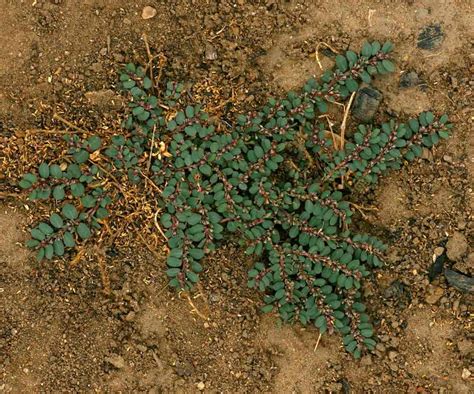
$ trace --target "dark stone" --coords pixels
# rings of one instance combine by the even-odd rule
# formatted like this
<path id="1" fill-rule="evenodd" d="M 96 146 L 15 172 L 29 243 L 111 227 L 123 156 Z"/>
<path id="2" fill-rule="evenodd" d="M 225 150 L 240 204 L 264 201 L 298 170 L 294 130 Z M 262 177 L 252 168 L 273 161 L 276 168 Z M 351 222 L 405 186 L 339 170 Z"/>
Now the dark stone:
<path id="1" fill-rule="evenodd" d="M 436 257 L 436 258 L 434 262 L 431 266 L 429 270 L 428 277 L 430 282 L 432 282 L 442 271 L 443 273 L 444 263 L 446 259 L 446 251 L 441 255 Z"/>
<path id="2" fill-rule="evenodd" d="M 444 39 L 444 33 L 441 28 L 440 24 L 432 24 L 425 27 L 420 33 L 418 37 L 418 42 L 417 46 L 422 49 L 430 50 L 437 48 L 441 44 Z"/>
<path id="3" fill-rule="evenodd" d="M 181 377 L 188 377 L 192 375 L 194 371 L 194 367 L 193 366 L 190 362 L 186 361 L 185 362 L 179 363 L 176 367 L 176 374 Z"/>
<path id="4" fill-rule="evenodd" d="M 446 268 L 445 272 L 445 276 L 450 286 L 451 286 L 463 292 L 474 293 L 474 278 L 457 272 Z"/>
<path id="5" fill-rule="evenodd" d="M 405 287 L 406 287 L 401 281 L 397 280 L 395 280 L 386 288 L 384 292 L 384 296 L 387 298 L 398 298 L 402 296 L 405 291 Z"/>
<path id="6" fill-rule="evenodd" d="M 384 295 L 387 299 L 391 299 L 394 304 L 399 308 L 404 308 L 409 305 L 412 299 L 410 288 L 399 280 L 394 280 L 384 291 Z"/>
<path id="7" fill-rule="evenodd" d="M 411 71 L 405 73 L 401 75 L 399 85 L 402 88 L 406 88 L 418 86 L 420 84 L 420 80 L 418 75 L 415 71 Z"/>
<path id="8" fill-rule="evenodd" d="M 349 394 L 353 391 L 351 391 L 351 387 L 349 381 L 347 379 L 343 378 L 340 382 L 342 386 L 342 393 L 345 394 Z"/>
<path id="9" fill-rule="evenodd" d="M 362 87 L 357 93 L 355 97 L 352 112 L 353 116 L 360 121 L 364 122 L 368 122 L 372 120 L 376 113 L 383 97 L 381 92 L 372 88 L 368 87 Z"/>

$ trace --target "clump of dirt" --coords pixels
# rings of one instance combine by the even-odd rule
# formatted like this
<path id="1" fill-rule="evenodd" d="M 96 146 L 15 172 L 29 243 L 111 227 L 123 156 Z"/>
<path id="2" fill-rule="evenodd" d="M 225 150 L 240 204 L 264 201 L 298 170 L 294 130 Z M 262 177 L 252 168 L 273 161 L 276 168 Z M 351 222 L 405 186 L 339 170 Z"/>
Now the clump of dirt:
<path id="1" fill-rule="evenodd" d="M 12 392 L 63 391 L 234 392 L 313 392 L 317 391 L 430 392 L 437 391 L 472 392 L 472 318 L 472 294 L 462 293 L 448 285 L 442 272 L 430 283 L 428 277 L 435 249 L 455 239 L 465 239 L 466 251 L 444 264 L 455 269 L 472 262 L 474 147 L 472 128 L 472 30 L 468 3 L 449 1 L 440 5 L 417 1 L 375 2 L 291 1 L 193 1 L 170 5 L 165 2 L 87 0 L 83 2 L 38 0 L 27 3 L 4 1 L 0 15 L 0 36 L 4 39 L 0 51 L 0 141 L 12 150 L 0 152 L 0 237 L 0 287 L 3 312 L 0 316 L 1 391 Z M 366 39 L 389 39 L 396 44 L 397 73 L 416 72 L 421 82 L 409 87 L 401 86 L 397 75 L 378 78 L 374 86 L 384 95 L 375 122 L 395 116 L 403 120 L 422 109 L 448 113 L 455 124 L 453 137 L 409 166 L 384 178 L 377 190 L 364 191 L 359 220 L 367 230 L 382 237 L 389 245 L 386 268 L 377 272 L 364 290 L 380 341 L 375 351 L 356 362 L 341 348 L 339 339 L 323 336 L 319 341 L 316 328 L 280 326 L 274 316 L 259 316 L 260 296 L 246 287 L 246 273 L 250 263 L 232 243 L 207 259 L 202 281 L 192 295 L 177 294 L 167 289 L 162 250 L 149 251 L 145 246 L 125 247 L 120 237 L 106 252 L 105 268 L 90 258 L 73 265 L 68 261 L 37 264 L 22 245 L 27 235 L 22 231 L 32 219 L 29 203 L 15 197 L 12 185 L 19 174 L 53 149 L 59 136 L 34 134 L 34 129 L 64 129 L 52 116 L 56 113 L 87 130 L 118 127 L 124 106 L 116 91 L 117 71 L 126 61 L 148 62 L 142 35 L 146 34 L 153 52 L 167 57 L 164 77 L 195 82 L 203 99 L 211 106 L 215 96 L 226 102 L 225 113 L 255 108 L 269 96 L 300 86 L 308 77 L 333 64 L 334 52 L 358 47 Z M 424 49 L 417 46 L 419 34 L 429 25 L 439 25 L 443 37 L 434 48 Z M 21 168 L 12 168 L 7 158 L 22 154 L 26 157 Z M 150 4 L 158 11 L 152 19 L 142 20 L 142 8 Z M 335 129 L 341 124 L 341 107 L 329 113 Z M 102 293 L 104 268 L 110 282 L 110 294 Z M 34 152 L 33 145 L 44 140 L 44 149 Z M 349 129 L 357 122 L 349 118 Z"/>

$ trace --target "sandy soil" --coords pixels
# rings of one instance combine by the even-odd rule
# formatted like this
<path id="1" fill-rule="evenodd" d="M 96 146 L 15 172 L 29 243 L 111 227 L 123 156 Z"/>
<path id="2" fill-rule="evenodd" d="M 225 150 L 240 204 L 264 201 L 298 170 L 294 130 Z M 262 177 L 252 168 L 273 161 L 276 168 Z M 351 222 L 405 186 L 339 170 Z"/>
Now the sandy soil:
<path id="1" fill-rule="evenodd" d="M 194 0 L 187 2 L 104 0 L 0 0 L 0 142 L 14 151 L 30 154 L 20 169 L 13 166 L 0 151 L 0 391 L 16 393 L 35 392 L 262 392 L 295 393 L 338 392 L 366 392 L 473 393 L 472 295 L 461 293 L 449 286 L 442 275 L 429 284 L 428 273 L 435 248 L 457 233 L 464 252 L 452 263 L 456 269 L 472 275 L 474 144 L 472 98 L 474 82 L 472 3 L 468 1 L 356 1 Z M 166 76 L 207 85 L 236 103 L 230 110 L 252 109 L 268 96 L 299 87 L 309 76 L 321 74 L 315 50 L 323 67 L 332 65 L 332 51 L 323 51 L 322 41 L 337 50 L 357 49 L 365 39 L 389 39 L 396 44 L 397 74 L 378 79 L 376 83 L 384 98 L 376 120 L 394 116 L 404 119 L 424 109 L 448 113 L 455 124 L 454 136 L 411 166 L 384 178 L 377 190 L 357 200 L 376 209 L 368 211 L 361 227 L 380 236 L 390 245 L 386 268 L 377 272 L 364 290 L 380 341 L 374 353 L 356 361 L 343 351 L 338 338 L 323 337 L 317 347 L 317 330 L 281 326 L 275 317 L 259 315 L 259 295 L 245 287 L 247 263 L 238 249 L 228 246 L 207 259 L 205 274 L 190 302 L 165 288 L 163 251 L 117 244 L 108 252 L 106 266 L 110 279 L 111 295 L 103 295 L 100 269 L 92 259 L 71 267 L 68 260 L 38 264 L 23 246 L 34 205 L 7 195 L 24 169 L 42 160 L 29 145 L 33 139 L 26 130 L 58 127 L 51 115 L 58 112 L 86 130 L 117 123 L 124 112 L 116 92 L 117 71 L 125 61 L 145 61 L 146 54 L 141 34 L 146 33 L 154 52 L 167 56 Z M 433 51 L 417 48 L 417 38 L 423 27 L 439 22 L 445 37 Z M 407 71 L 416 71 L 421 81 L 416 87 L 400 88 L 399 79 Z M 158 10 L 154 19 L 143 20 L 140 13 L 145 5 L 151 5 Z M 45 153 L 54 140 L 44 141 Z M 333 113 L 336 126 L 342 114 Z"/>

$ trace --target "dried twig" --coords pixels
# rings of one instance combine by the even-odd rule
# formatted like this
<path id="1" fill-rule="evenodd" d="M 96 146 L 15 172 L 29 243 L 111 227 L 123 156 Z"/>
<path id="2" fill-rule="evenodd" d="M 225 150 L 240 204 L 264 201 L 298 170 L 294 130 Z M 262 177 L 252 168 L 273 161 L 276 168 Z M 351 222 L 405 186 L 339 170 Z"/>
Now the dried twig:
<path id="1" fill-rule="evenodd" d="M 329 49 L 334 53 L 336 53 L 338 52 L 334 49 L 328 44 L 324 42 L 319 42 L 317 45 L 315 55 L 317 63 L 321 70 L 323 70 L 323 68 L 319 58 L 319 49 L 321 45 L 322 45 Z"/>
<path id="2" fill-rule="evenodd" d="M 77 126 L 60 116 L 59 114 L 55 113 L 52 118 L 61 122 L 71 128 L 81 133 L 87 134 L 91 134 L 91 132 L 85 130 Z"/>
<path id="3" fill-rule="evenodd" d="M 96 162 L 90 159 L 89 160 L 90 162 L 98 167 L 106 174 L 111 177 L 114 182 L 111 183 L 118 188 L 123 195 L 126 200 L 127 198 L 126 194 L 125 192 L 121 186 L 120 183 L 115 176 L 106 169 L 103 166 Z"/>
<path id="4" fill-rule="evenodd" d="M 156 125 L 153 126 L 152 137 L 150 147 L 149 160 L 148 158 L 147 170 L 148 174 L 150 171 L 152 158 L 153 154 L 153 150 L 155 138 L 156 129 Z"/>
<path id="5" fill-rule="evenodd" d="M 17 198 L 21 196 L 21 194 L 19 193 L 2 192 L 1 192 L 0 193 L 0 199 L 4 198 L 15 197 Z"/>
<path id="6" fill-rule="evenodd" d="M 140 173 L 159 193 L 162 193 L 162 190 L 155 184 L 151 178 L 150 178 L 140 170 Z"/>
<path id="7" fill-rule="evenodd" d="M 348 116 L 353 100 L 355 96 L 356 92 L 353 92 L 350 98 L 348 103 L 345 107 L 344 115 L 343 120 L 341 124 L 341 134 L 340 132 L 341 140 L 341 145 L 340 147 L 341 151 L 344 147 L 345 141 L 345 136 L 346 124 Z"/>
<path id="8" fill-rule="evenodd" d="M 321 332 L 320 332 L 316 343 L 314 349 L 314 351 L 315 353 L 318 347 L 322 336 Z"/>
<path id="9" fill-rule="evenodd" d="M 148 41 L 146 33 L 143 33 L 142 37 L 145 44 L 145 46 L 148 58 L 148 63 L 146 68 L 148 68 L 150 77 L 151 80 L 154 88 L 156 88 L 155 82 L 153 74 L 153 62 L 154 58 L 151 52 Z"/>
<path id="10" fill-rule="evenodd" d="M 109 275 L 108 275 L 106 266 L 105 261 L 106 260 L 104 248 L 102 248 L 96 247 L 95 250 L 98 262 L 98 265 L 102 283 L 103 287 L 103 291 L 106 295 L 110 295 L 111 291 L 110 286 L 110 280 Z"/>
<path id="11" fill-rule="evenodd" d="M 201 312 L 200 312 L 191 299 L 191 298 L 187 292 L 180 291 L 179 296 L 182 300 L 183 298 L 183 294 L 192 308 L 192 312 L 196 313 L 199 317 L 206 321 L 210 320 L 209 319 L 208 317 Z"/>
<path id="12" fill-rule="evenodd" d="M 154 215 L 154 221 L 155 225 L 159 231 L 162 236 L 163 236 L 166 241 L 168 241 L 168 239 L 163 231 L 160 226 L 158 222 L 158 214 L 160 211 L 161 210 L 157 210 Z"/>
<path id="13" fill-rule="evenodd" d="M 376 207 L 365 207 L 352 202 L 350 202 L 348 203 L 356 209 L 357 209 L 364 219 L 366 219 L 368 218 L 364 211 L 378 211 L 380 210 Z"/>
<path id="14" fill-rule="evenodd" d="M 322 115 L 321 115 L 317 118 L 326 118 L 330 131 L 325 131 L 327 137 L 328 133 L 331 137 L 333 142 L 333 146 L 334 150 L 337 150 L 338 149 L 338 145 L 336 142 L 336 137 L 339 141 L 340 137 L 333 132 L 332 124 L 333 126 L 333 124 L 329 116 L 330 115 L 324 114 Z"/>
<path id="15" fill-rule="evenodd" d="M 65 130 L 45 129 L 26 129 L 28 130 L 21 131 L 20 134 L 46 134 L 57 135 L 68 134 L 66 135 L 73 134 L 77 134 L 82 133 L 91 134 L 91 133 L 84 130 Z"/>

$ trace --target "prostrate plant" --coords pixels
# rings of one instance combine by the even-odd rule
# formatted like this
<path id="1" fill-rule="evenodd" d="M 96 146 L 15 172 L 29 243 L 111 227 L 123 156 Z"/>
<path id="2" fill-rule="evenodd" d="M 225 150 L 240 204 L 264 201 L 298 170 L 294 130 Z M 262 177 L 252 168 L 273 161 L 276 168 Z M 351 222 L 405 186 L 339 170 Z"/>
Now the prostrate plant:
<path id="1" fill-rule="evenodd" d="M 81 204 L 77 209 L 69 202 L 50 218 L 51 225 L 43 222 L 32 230 L 33 241 L 28 245 L 39 249 L 38 259 L 63 254 L 59 242 L 68 247 L 91 234 L 86 229 L 99 228 L 108 201 L 94 185 L 97 178 L 113 174 L 127 177 L 133 183 L 140 183 L 145 151 L 158 156 L 151 165 L 151 178 L 162 191 L 160 198 L 163 213 L 161 219 L 170 250 L 166 272 L 174 288 L 188 290 L 197 282 L 203 257 L 231 235 L 245 246 L 254 263 L 249 272 L 249 286 L 264 292 L 264 312 L 277 310 L 283 320 L 315 325 L 322 331 L 342 333 L 345 348 L 359 358 L 364 348 L 374 348 L 373 330 L 361 299 L 361 282 L 374 268 L 382 265 L 383 243 L 372 236 L 353 233 L 350 229 L 352 214 L 347 194 L 337 189 L 337 181 L 342 178 L 352 185 L 360 181 L 375 183 L 381 174 L 421 155 L 422 146 L 430 147 L 448 136 L 447 115 L 437 118 L 429 111 L 403 125 L 390 121 L 379 126 L 360 125 L 344 146 L 336 148 L 318 117 L 334 101 L 341 102 L 358 89 L 360 83 L 369 84 L 373 76 L 394 71 L 394 66 L 390 59 L 391 43 L 365 43 L 360 54 L 350 51 L 336 57 L 336 68 L 325 73 L 319 82 L 314 79 L 308 80 L 302 92 L 291 92 L 281 100 L 271 99 L 261 111 L 237 117 L 235 126 L 219 133 L 198 104 L 188 104 L 181 95 L 184 85 L 171 83 L 157 96 L 153 95 L 153 84 L 143 68 L 130 64 L 120 77 L 123 88 L 130 93 L 130 114 L 123 126 L 130 133 L 113 137 L 109 146 L 100 151 L 109 159 L 105 171 L 90 163 L 90 153 L 100 148 L 100 140 L 91 138 L 85 141 L 70 138 L 73 163 L 64 170 L 42 163 L 38 171 L 43 180 L 31 198 L 48 198 L 58 188 L 59 197 L 81 198 Z M 19 185 L 28 189 L 38 181 L 35 174 L 27 174 Z M 156 151 L 155 140 L 166 146 L 168 151 Z"/>

